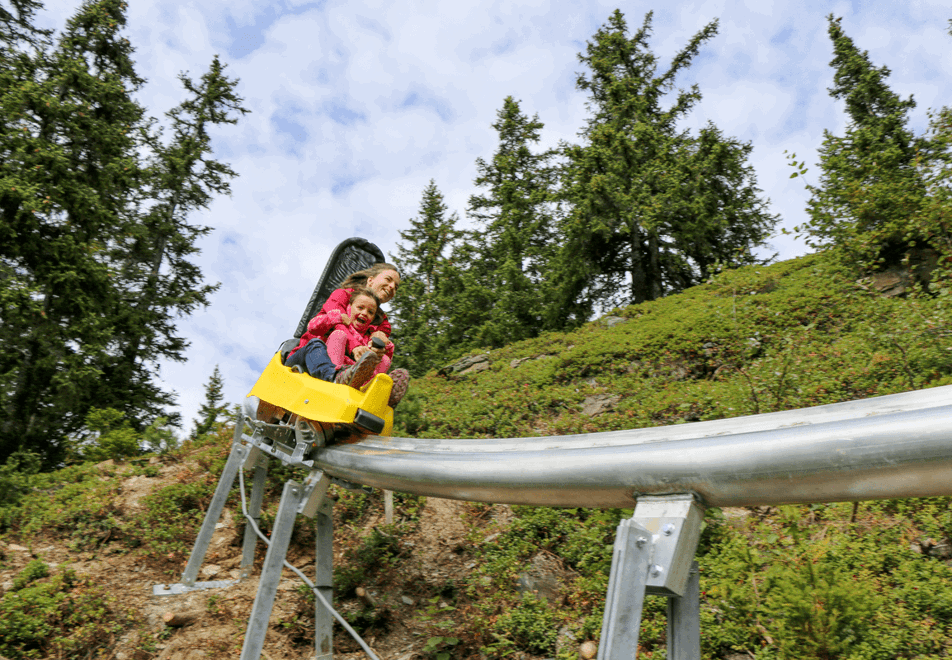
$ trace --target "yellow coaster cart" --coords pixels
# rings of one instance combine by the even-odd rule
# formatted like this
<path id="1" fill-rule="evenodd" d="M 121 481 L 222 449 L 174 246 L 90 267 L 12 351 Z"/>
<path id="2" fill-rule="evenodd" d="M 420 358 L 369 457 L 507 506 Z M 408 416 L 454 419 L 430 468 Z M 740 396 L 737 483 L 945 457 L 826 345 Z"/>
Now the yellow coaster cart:
<path id="1" fill-rule="evenodd" d="M 355 442 L 368 435 L 390 434 L 393 423 L 393 410 L 387 405 L 393 381 L 387 374 L 379 374 L 361 390 L 316 379 L 293 367 L 285 367 L 284 360 L 306 331 L 309 320 L 317 314 L 328 297 L 349 274 L 384 261 L 383 254 L 377 246 L 362 238 L 351 238 L 338 245 L 331 257 L 306 307 L 293 337 L 281 345 L 248 395 L 259 400 L 255 413 L 258 420 L 264 422 L 264 432 L 268 439 L 286 447 L 287 453 L 294 453 L 304 430 L 311 446 L 299 457 L 304 460 L 313 448 L 341 442 Z"/>

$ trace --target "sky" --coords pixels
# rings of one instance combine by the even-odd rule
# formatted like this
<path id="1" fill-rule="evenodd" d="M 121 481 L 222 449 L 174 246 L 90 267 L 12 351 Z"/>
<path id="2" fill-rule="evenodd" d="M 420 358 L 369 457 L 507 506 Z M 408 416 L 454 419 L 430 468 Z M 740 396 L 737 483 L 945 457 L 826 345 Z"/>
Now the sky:
<path id="1" fill-rule="evenodd" d="M 698 83 L 703 98 L 683 125 L 693 130 L 712 120 L 726 135 L 751 143 L 758 184 L 781 220 L 768 253 L 787 260 L 809 251 L 800 239 L 778 233 L 805 221 L 804 179 L 791 179 L 785 151 L 811 164 L 806 181 L 816 182 L 815 157 L 825 129 L 841 135 L 846 124 L 842 105 L 830 98 L 832 47 L 826 31 L 826 15 L 841 17 L 843 30 L 880 66 L 889 66 L 893 91 L 917 100 L 910 122 L 917 133 L 926 130 L 928 109 L 952 104 L 952 43 L 948 31 L 952 2 L 859 0 L 844 2 L 747 0 L 602 2 L 593 0 L 437 2 L 213 0 L 130 0 L 126 35 L 136 49 L 137 72 L 149 81 L 138 95 L 151 116 L 160 117 L 185 97 L 177 74 L 201 75 L 218 53 L 251 113 L 214 133 L 215 157 L 230 164 L 237 173 L 230 197 L 219 198 L 193 221 L 213 228 L 196 259 L 208 281 L 222 283 L 209 307 L 179 321 L 179 332 L 191 342 L 183 362 L 160 365 L 163 386 L 177 393 L 186 433 L 190 431 L 214 367 L 221 369 L 226 403 L 240 404 L 281 342 L 290 337 L 333 248 L 349 236 L 367 237 L 389 256 L 418 212 L 423 189 L 432 178 L 464 226 L 478 158 L 491 159 L 498 142 L 491 125 L 506 96 L 515 97 L 526 115 L 537 115 L 545 125 L 539 149 L 576 141 L 587 116 L 584 94 L 576 90 L 578 55 L 616 8 L 622 10 L 633 33 L 653 11 L 651 47 L 664 71 L 674 54 L 711 20 L 719 19 L 719 30 L 677 82 L 679 88 Z M 79 5 L 77 0 L 49 0 L 39 23 L 60 30 Z"/>

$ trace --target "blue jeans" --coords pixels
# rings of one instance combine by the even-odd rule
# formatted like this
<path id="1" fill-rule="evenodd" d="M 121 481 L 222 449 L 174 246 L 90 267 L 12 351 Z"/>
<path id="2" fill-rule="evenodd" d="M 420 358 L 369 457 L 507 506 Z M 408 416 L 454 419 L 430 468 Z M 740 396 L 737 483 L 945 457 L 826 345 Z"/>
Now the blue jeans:
<path id="1" fill-rule="evenodd" d="M 305 346 L 300 348 L 287 358 L 285 366 L 289 367 L 298 366 L 311 376 L 318 379 L 330 382 L 334 382 L 338 367 L 332 362 L 328 355 L 325 343 L 321 339 L 313 338 Z"/>

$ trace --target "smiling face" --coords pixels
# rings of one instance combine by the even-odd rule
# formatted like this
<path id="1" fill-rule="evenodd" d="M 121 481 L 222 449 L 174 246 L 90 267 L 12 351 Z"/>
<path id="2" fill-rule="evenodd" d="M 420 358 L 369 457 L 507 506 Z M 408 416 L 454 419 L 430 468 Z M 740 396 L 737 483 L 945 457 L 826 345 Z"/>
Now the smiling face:
<path id="1" fill-rule="evenodd" d="M 385 270 L 369 278 L 366 284 L 377 296 L 382 304 L 388 302 L 393 298 L 400 283 L 400 275 L 394 270 Z"/>
<path id="2" fill-rule="evenodd" d="M 364 328 L 373 321 L 377 310 L 377 304 L 372 297 L 366 295 L 358 294 L 351 303 L 350 307 L 354 326 L 359 329 Z"/>

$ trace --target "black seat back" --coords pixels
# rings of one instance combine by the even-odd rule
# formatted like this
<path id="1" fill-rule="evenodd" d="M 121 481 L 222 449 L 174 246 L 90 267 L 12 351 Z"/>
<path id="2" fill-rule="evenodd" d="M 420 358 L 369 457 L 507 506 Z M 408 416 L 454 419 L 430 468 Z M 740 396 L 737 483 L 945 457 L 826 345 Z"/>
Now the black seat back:
<path id="1" fill-rule="evenodd" d="M 354 237 L 344 241 L 335 248 L 308 302 L 293 337 L 299 339 L 306 332 L 308 323 L 318 312 L 331 293 L 352 273 L 365 269 L 376 263 L 381 263 L 385 261 L 383 253 L 377 246 L 362 238 Z"/>

